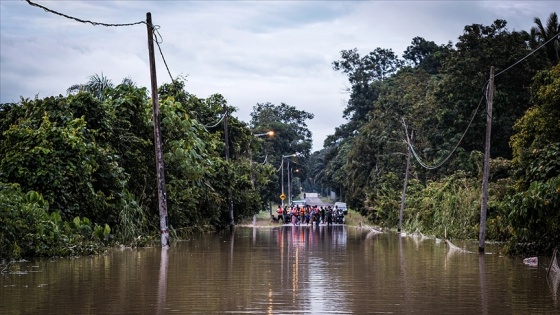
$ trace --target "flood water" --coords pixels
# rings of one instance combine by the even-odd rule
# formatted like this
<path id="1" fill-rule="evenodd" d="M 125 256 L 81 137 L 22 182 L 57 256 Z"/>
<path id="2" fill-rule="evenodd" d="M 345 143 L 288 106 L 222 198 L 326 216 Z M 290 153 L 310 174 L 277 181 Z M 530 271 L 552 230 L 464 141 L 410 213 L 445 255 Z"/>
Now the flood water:
<path id="1" fill-rule="evenodd" d="M 402 237 L 395 233 L 373 234 L 370 229 L 341 226 L 321 227 L 278 226 L 269 228 L 236 227 L 234 232 L 195 236 L 188 240 L 175 243 L 166 251 L 158 247 L 134 249 L 114 249 L 101 256 L 44 260 L 10 265 L 10 273 L 0 275 L 0 314 L 302 314 L 559 314 L 559 276 L 547 276 L 548 259 L 539 256 L 540 265 L 533 267 L 524 265 L 522 259 L 500 255 L 497 248 L 487 247 L 487 254 L 478 255 L 476 242 L 456 243 L 457 247 L 474 252 L 464 252 L 437 240 L 410 236 Z"/>

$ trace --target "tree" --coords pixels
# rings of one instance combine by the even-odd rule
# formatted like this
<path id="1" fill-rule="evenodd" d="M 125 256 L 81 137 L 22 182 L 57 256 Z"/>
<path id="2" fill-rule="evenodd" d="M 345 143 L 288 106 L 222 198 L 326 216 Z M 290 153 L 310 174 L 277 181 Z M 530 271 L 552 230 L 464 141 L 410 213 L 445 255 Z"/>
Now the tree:
<path id="1" fill-rule="evenodd" d="M 543 60 L 538 58 L 529 58 L 512 68 L 509 67 L 530 54 L 527 44 L 530 35 L 523 31 L 507 31 L 505 20 L 497 20 L 490 26 L 475 24 L 466 26 L 456 45 L 456 50 L 450 52 L 449 57 L 444 60 L 441 71 L 443 80 L 435 93 L 438 102 L 437 111 L 432 114 L 438 118 L 437 124 L 442 131 L 436 136 L 441 137 L 440 143 L 444 142 L 447 147 L 452 147 L 467 127 L 476 107 L 483 101 L 485 84 L 488 80 L 488 73 L 491 66 L 495 67 L 498 75 L 495 81 L 494 109 L 491 156 L 511 158 L 511 150 L 508 144 L 508 139 L 513 134 L 512 125 L 526 111 L 529 98 L 528 87 L 534 74 L 544 66 Z M 480 109 L 460 146 L 467 152 L 474 150 L 483 151 L 484 142 L 479 139 L 484 139 L 485 121 L 485 111 Z"/>
<path id="2" fill-rule="evenodd" d="M 442 60 L 446 57 L 451 49 L 451 43 L 439 46 L 432 41 L 427 41 L 421 37 L 414 37 L 411 43 L 412 45 L 407 47 L 403 55 L 405 62 L 411 64 L 415 67 L 418 67 L 423 69 L 430 74 L 437 74 L 441 65 Z"/>
<path id="3" fill-rule="evenodd" d="M 253 151 L 253 157 L 261 161 L 266 160 L 277 169 L 282 163 L 282 155 L 288 155 L 297 154 L 301 157 L 293 158 L 294 163 L 298 163 L 302 171 L 293 177 L 297 182 L 297 178 L 303 180 L 308 176 L 304 167 L 306 158 L 309 157 L 312 145 L 312 134 L 307 125 L 307 120 L 313 119 L 314 115 L 305 111 L 299 110 L 295 107 L 284 103 L 277 105 L 270 103 L 257 103 L 252 109 L 250 126 L 254 133 L 261 133 L 270 130 L 274 131 L 275 135 L 262 143 L 263 147 L 263 151 L 259 152 Z M 268 193 L 266 199 L 272 201 L 277 201 L 280 189 L 280 182 L 275 180 L 275 185 L 267 189 Z M 283 179 L 287 181 L 287 176 Z"/>
<path id="4" fill-rule="evenodd" d="M 76 84 L 71 86 L 67 89 L 67 93 L 71 94 L 79 92 L 89 92 L 93 94 L 96 98 L 102 101 L 106 98 L 106 91 L 114 87 L 112 81 L 102 74 L 101 75 L 95 74 L 91 76 L 86 84 Z"/>
<path id="5" fill-rule="evenodd" d="M 531 37 L 531 46 L 534 50 L 541 45 L 548 43 L 544 50 L 549 61 L 552 65 L 556 65 L 560 60 L 560 25 L 556 11 L 550 14 L 545 27 L 538 16 L 533 19 L 536 26 L 532 27 L 530 31 Z"/>
<path id="6" fill-rule="evenodd" d="M 515 126 L 516 134 L 510 139 L 513 150 L 513 163 L 517 181 L 516 190 L 513 195 L 503 201 L 502 208 L 506 209 L 512 224 L 513 238 L 510 242 L 510 251 L 533 254 L 544 253 L 550 253 L 560 240 L 560 142 L 558 138 L 560 127 L 558 123 L 560 119 L 560 63 L 551 69 L 539 72 L 533 80 L 532 91 L 533 106 L 517 122 Z"/>
<path id="7" fill-rule="evenodd" d="M 541 71 L 535 76 L 532 87 L 532 97 L 534 105 L 517 121 L 514 127 L 516 133 L 511 138 L 510 143 L 512 147 L 514 156 L 513 160 L 517 176 L 520 182 L 520 187 L 527 188 L 533 181 L 545 181 L 560 174 L 560 142 L 558 138 L 560 134 L 560 93 L 560 63 L 550 70 Z"/>
<path id="8" fill-rule="evenodd" d="M 110 116 L 106 107 L 89 94 L 81 93 L 67 97 L 51 97 L 41 100 L 25 101 L 20 105 L 24 108 L 23 115 L 9 129 L 3 131 L 4 137 L 0 145 L 0 180 L 9 183 L 18 183 L 25 191 L 34 190 L 42 194 L 53 210 L 59 211 L 65 220 L 70 220 L 77 216 L 85 216 L 97 222 L 115 224 L 117 220 L 115 209 L 119 202 L 126 178 L 124 170 L 118 163 L 118 157 L 103 137 L 107 132 Z"/>
<path id="9" fill-rule="evenodd" d="M 314 114 L 299 110 L 293 106 L 282 103 L 278 106 L 271 103 L 258 103 L 253 108 L 250 125 L 253 130 L 263 131 L 264 130 L 274 130 L 275 136 L 267 141 L 267 149 L 272 163 L 280 161 L 280 156 L 297 153 L 303 156 L 309 156 L 312 145 L 312 134 L 307 125 L 306 121 L 314 118 Z"/>
<path id="10" fill-rule="evenodd" d="M 378 83 L 386 79 L 398 71 L 402 67 L 403 63 L 390 49 L 384 49 L 378 48 L 365 56 L 361 57 L 356 48 L 349 50 L 342 50 L 341 55 L 342 59 L 333 62 L 332 64 L 334 71 L 341 71 L 348 75 L 348 79 L 351 85 L 349 101 L 343 113 L 343 117 L 349 120 L 348 126 L 341 127 L 340 131 L 346 130 L 345 134 L 350 134 L 357 130 L 362 123 L 366 120 L 366 116 L 378 95 L 377 91 Z"/>

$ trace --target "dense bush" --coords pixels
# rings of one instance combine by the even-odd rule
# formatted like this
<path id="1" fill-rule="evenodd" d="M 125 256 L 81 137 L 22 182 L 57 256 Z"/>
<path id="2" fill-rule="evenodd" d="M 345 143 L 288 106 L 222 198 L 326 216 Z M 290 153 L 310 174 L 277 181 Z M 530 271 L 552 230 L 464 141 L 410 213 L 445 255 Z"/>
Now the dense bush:
<path id="1" fill-rule="evenodd" d="M 81 219 L 77 217 L 71 222 L 62 221 L 61 216 L 56 212 L 48 214 L 49 207 L 41 195 L 34 191 L 23 193 L 17 184 L 6 184 L 0 182 L 0 259 L 10 259 L 26 257 L 84 255 L 97 253 L 111 241 L 110 236 L 111 231 L 109 225 L 101 226 L 92 223 L 86 218 Z"/>

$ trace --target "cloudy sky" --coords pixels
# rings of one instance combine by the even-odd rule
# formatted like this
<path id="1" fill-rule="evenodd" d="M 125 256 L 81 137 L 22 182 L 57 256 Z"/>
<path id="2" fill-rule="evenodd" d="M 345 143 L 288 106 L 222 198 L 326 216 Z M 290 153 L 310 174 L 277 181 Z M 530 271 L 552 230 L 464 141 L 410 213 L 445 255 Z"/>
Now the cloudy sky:
<path id="1" fill-rule="evenodd" d="M 401 55 L 414 37 L 419 36 L 438 44 L 455 43 L 466 25 L 479 24 L 489 25 L 496 19 L 506 19 L 509 30 L 529 30 L 536 16 L 545 22 L 551 13 L 560 11 L 560 1 L 267 1 L 54 1 L 32 0 L 33 2 L 70 16 L 102 23 L 129 23 L 146 20 L 146 12 L 152 12 L 153 23 L 160 26 L 163 53 L 173 77 L 180 75 L 187 77 L 186 90 L 202 99 L 216 93 L 223 95 L 231 106 L 238 108 L 237 117 L 248 123 L 254 104 L 268 102 L 279 104 L 283 102 L 314 114 L 315 118 L 308 123 L 314 139 L 313 150 L 321 149 L 326 136 L 334 133 L 334 128 L 344 123 L 342 112 L 348 99 L 348 84 L 344 74 L 333 71 L 330 63 L 339 59 L 341 50 L 357 48 L 362 55 L 381 47 Z M 66 89 L 74 84 L 87 82 L 90 75 L 102 73 L 117 84 L 127 76 L 141 86 L 150 86 L 146 25 L 119 27 L 92 26 L 49 13 L 20 0 L 1 0 L 0 8 L 0 103 L 18 101 L 21 96 L 28 98 L 65 94 Z M 171 82 L 159 53 L 156 57 L 159 84 Z"/>

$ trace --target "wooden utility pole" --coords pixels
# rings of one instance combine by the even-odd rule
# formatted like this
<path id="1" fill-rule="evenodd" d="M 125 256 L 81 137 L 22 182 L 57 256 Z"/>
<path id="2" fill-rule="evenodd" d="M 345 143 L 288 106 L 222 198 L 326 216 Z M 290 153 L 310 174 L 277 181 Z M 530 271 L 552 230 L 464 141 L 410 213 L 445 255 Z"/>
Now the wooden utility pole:
<path id="1" fill-rule="evenodd" d="M 406 166 L 404 183 L 403 188 L 401 199 L 401 204 L 399 214 L 398 232 L 401 233 L 403 213 L 404 211 L 406 193 L 408 180 L 409 171 L 410 167 L 411 151 L 410 147 L 411 143 L 409 144 L 407 140 L 407 159 Z M 411 142 L 414 136 L 414 134 L 412 131 L 411 140 Z M 407 132 L 406 130 L 405 128 L 405 132 Z"/>
<path id="2" fill-rule="evenodd" d="M 157 177 L 158 205 L 160 218 L 161 244 L 165 247 L 169 245 L 168 222 L 166 194 L 164 172 L 164 164 L 162 150 L 162 144 L 160 122 L 158 92 L 154 51 L 153 36 L 153 26 L 150 12 L 148 12 L 146 21 L 147 27 L 151 83 L 151 91 L 153 107 L 154 135 Z"/>
<path id="3" fill-rule="evenodd" d="M 490 77 L 487 92 L 487 121 L 485 143 L 485 150 L 483 174 L 482 191 L 480 226 L 479 235 L 479 253 L 483 253 L 485 249 L 486 221 L 488 197 L 488 182 L 490 165 L 490 148 L 492 116 L 492 111 L 494 88 L 494 67 L 492 66 L 490 70 Z"/>
<path id="4" fill-rule="evenodd" d="M 226 162 L 229 162 L 230 157 L 229 154 L 229 141 L 228 120 L 228 113 L 226 105 L 224 103 L 224 132 L 225 150 L 225 154 Z M 228 205 L 230 217 L 230 227 L 234 227 L 234 215 L 233 202 L 231 186 L 228 186 Z"/>

